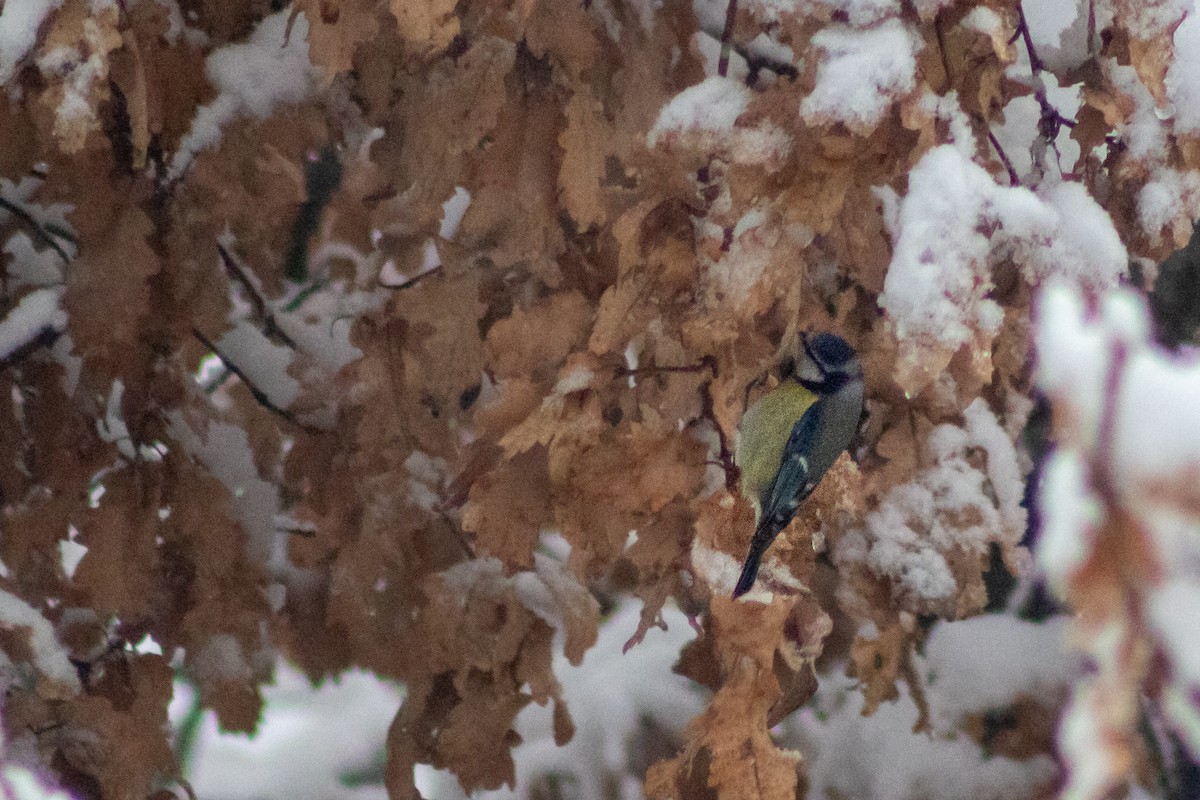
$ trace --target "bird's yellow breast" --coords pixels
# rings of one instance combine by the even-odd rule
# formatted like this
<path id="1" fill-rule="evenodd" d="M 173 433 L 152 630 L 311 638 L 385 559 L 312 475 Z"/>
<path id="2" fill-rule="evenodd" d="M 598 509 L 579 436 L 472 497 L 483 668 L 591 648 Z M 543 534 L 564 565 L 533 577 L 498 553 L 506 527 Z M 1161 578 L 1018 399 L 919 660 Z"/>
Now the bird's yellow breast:
<path id="1" fill-rule="evenodd" d="M 741 489 L 759 513 L 760 496 L 772 485 L 794 425 L 817 399 L 816 395 L 790 379 L 762 397 L 748 409 L 741 420 L 735 454 L 735 461 L 741 472 Z"/>

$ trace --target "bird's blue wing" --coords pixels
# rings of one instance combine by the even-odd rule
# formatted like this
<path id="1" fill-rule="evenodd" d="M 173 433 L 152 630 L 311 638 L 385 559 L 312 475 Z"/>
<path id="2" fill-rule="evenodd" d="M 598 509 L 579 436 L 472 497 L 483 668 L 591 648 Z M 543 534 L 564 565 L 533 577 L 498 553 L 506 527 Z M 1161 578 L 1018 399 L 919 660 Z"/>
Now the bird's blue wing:
<path id="1" fill-rule="evenodd" d="M 768 491 L 761 500 L 761 512 L 758 529 L 771 531 L 771 539 L 790 522 L 799 506 L 812 490 L 809 460 L 806 454 L 812 453 L 819 430 L 824 403 L 820 399 L 810 406 L 794 426 L 787 442 L 776 478 Z"/>
<path id="2" fill-rule="evenodd" d="M 789 524 L 801 503 L 814 489 L 807 453 L 811 453 L 819 431 L 824 405 L 821 399 L 809 407 L 793 427 L 783 453 L 782 459 L 774 480 L 760 500 L 760 516 L 742 572 L 733 594 L 735 598 L 748 591 L 753 586 L 762 556 L 779 532 Z"/>

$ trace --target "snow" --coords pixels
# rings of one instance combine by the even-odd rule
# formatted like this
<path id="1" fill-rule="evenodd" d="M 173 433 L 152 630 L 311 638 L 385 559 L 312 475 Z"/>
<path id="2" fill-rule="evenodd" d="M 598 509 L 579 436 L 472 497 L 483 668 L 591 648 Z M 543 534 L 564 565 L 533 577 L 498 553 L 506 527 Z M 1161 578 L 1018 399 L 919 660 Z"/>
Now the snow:
<path id="1" fill-rule="evenodd" d="M 78 532 L 74 526 L 69 526 L 68 538 L 59 540 L 59 547 L 60 559 L 64 573 L 69 580 L 73 577 L 78 566 L 88 551 L 87 547 L 78 541 Z"/>
<path id="2" fill-rule="evenodd" d="M 1066 637 L 1069 621 L 1067 617 L 1056 617 L 1040 624 L 1006 615 L 988 614 L 960 621 L 940 623 L 933 628 L 925 645 L 924 664 L 939 713 L 948 716 L 947 722 L 957 723 L 963 715 L 1006 707 L 1020 696 L 1027 696 L 1051 708 L 1064 699 L 1066 688 L 1082 671 L 1082 658 L 1067 649 Z"/>
<path id="3" fill-rule="evenodd" d="M 440 224 L 439 235 L 444 240 L 453 241 L 463 218 L 470 205 L 472 197 L 470 192 L 462 186 L 456 186 L 452 195 L 442 204 L 443 216 Z"/>
<path id="4" fill-rule="evenodd" d="M 37 35 L 40 27 L 50 13 L 60 8 L 63 4 L 63 0 L 20 0 L 20 2 L 6 2 L 0 15 L 0 84 L 8 84 L 14 77 L 17 67 L 37 42 Z"/>
<path id="5" fill-rule="evenodd" d="M 623 654 L 622 647 L 637 627 L 641 613 L 637 603 L 624 603 L 602 624 L 599 638 L 578 666 L 572 666 L 562 654 L 556 654 L 553 669 L 562 686 L 564 699 L 577 729 L 574 738 L 561 749 L 554 744 L 551 708 L 530 704 L 518 715 L 515 726 L 523 742 L 513 750 L 517 777 L 516 788 L 474 793 L 473 800 L 502 800 L 537 797 L 535 778 L 555 774 L 571 784 L 573 796 L 583 798 L 610 797 L 609 787 L 619 787 L 617 797 L 628 800 L 641 797 L 640 781 L 626 771 L 631 760 L 629 752 L 643 724 L 680 736 L 689 720 L 703 709 L 706 695 L 690 681 L 670 671 L 682 647 L 694 634 L 682 612 L 667 606 L 662 613 L 668 629 L 651 628 L 642 643 Z M 422 765 L 417 767 L 417 784 L 422 796 L 448 800 L 467 800 L 453 775 Z"/>
<path id="6" fill-rule="evenodd" d="M 1043 294 L 1037 319 L 1038 383 L 1053 397 L 1070 407 L 1075 430 L 1073 442 L 1093 445 L 1105 402 L 1119 402 L 1114 430 L 1114 460 L 1121 465 L 1121 488 L 1134 496 L 1140 487 L 1187 486 L 1187 476 L 1200 470 L 1200 417 L 1195 414 L 1195 398 L 1200 395 L 1200 363 L 1182 362 L 1148 345 L 1149 325 L 1143 300 L 1130 290 L 1114 291 L 1104 298 L 1098 318 L 1090 318 L 1079 295 L 1067 288 L 1057 285 Z M 1108 396 L 1107 382 L 1113 342 L 1120 342 L 1128 349 L 1118 401 Z"/>
<path id="7" fill-rule="evenodd" d="M 1170 654 L 1175 670 L 1174 679 L 1186 685 L 1200 688 L 1200 637 L 1196 636 L 1195 621 L 1200 618 L 1200 584 L 1176 578 L 1167 583 L 1152 594 L 1149 609 L 1149 617 Z"/>
<path id="8" fill-rule="evenodd" d="M 286 553 L 286 535 L 275 527 L 275 519 L 280 511 L 279 488 L 259 476 L 246 430 L 236 425 L 222 422 L 210 422 L 203 440 L 179 411 L 167 412 L 168 430 L 189 454 L 205 465 L 229 490 L 234 511 L 247 535 L 246 546 L 248 555 L 256 562 L 268 567 L 275 575 L 286 572 L 289 564 Z"/>
<path id="9" fill-rule="evenodd" d="M 1155 171 L 1153 179 L 1147 182 L 1137 196 L 1138 219 L 1146 233 L 1155 241 L 1161 240 L 1161 232 L 1180 219 L 1190 222 L 1200 202 L 1200 175 L 1193 171 L 1183 172 L 1164 167 Z"/>
<path id="10" fill-rule="evenodd" d="M 382 757 L 387 730 L 402 700 L 401 691 L 364 670 L 351 670 L 314 688 L 303 674 L 283 661 L 276 666 L 275 683 L 263 688 L 264 712 L 254 738 L 219 733 L 214 713 L 206 712 L 198 734 L 188 777 L 198 796 L 215 800 L 241 800 L 250 796 L 262 800 L 362 800 L 387 797 L 382 785 L 352 788 L 342 779 L 346 774 L 369 773 Z M 187 683 L 176 682 L 170 717 L 177 726 L 187 712 L 194 691 Z"/>
<path id="11" fill-rule="evenodd" d="M 1052 454 L 1045 465 L 1040 489 L 1042 514 L 1041 529 L 1037 544 L 1036 556 L 1040 566 L 1058 587 L 1062 587 L 1063 577 L 1072 575 L 1086 560 L 1095 531 L 1102 521 L 1102 508 L 1087 486 L 1085 466 L 1076 451 L 1059 451 Z"/>
<path id="12" fill-rule="evenodd" d="M 894 323 L 898 339 L 924 338 L 952 350 L 972 340 L 976 331 L 990 338 L 997 333 L 1003 312 L 989 295 L 992 265 L 1008 257 L 1016 261 L 1027 281 L 1036 284 L 1058 275 L 1097 289 L 1114 285 L 1127 268 L 1128 256 L 1107 214 L 1079 185 L 1065 182 L 1051 185 L 1040 196 L 1022 187 L 998 186 L 990 175 L 954 147 L 946 144 L 929 151 L 909 174 L 909 192 L 901 201 L 893 232 L 895 248 L 879 303 Z"/>
<path id="13" fill-rule="evenodd" d="M 933 464 L 919 473 L 911 482 L 893 487 L 882 498 L 877 508 L 866 515 L 863 526 L 846 532 L 838 542 L 834 556 L 837 564 L 865 563 L 874 573 L 891 579 L 896 592 L 934 601 L 952 598 L 958 587 L 945 556 L 955 551 L 984 555 L 992 541 L 1016 545 L 1025 531 L 1026 512 L 1020 505 L 1023 483 L 1013 443 L 982 399 L 976 399 L 964 413 L 965 428 L 945 423 L 934 428 L 927 441 L 927 457 Z M 988 452 L 986 473 L 972 465 L 967 452 L 978 447 Z"/>
<path id="14" fill-rule="evenodd" d="M 1080 17 L 1080 10 L 1077 0 L 1037 0 L 1033 2 L 1022 0 L 1021 8 L 1029 28 L 1030 36 L 1040 55 L 1042 46 L 1056 47 L 1060 46 L 1063 33 Z"/>
<path id="15" fill-rule="evenodd" d="M 770 168 L 779 168 L 790 152 L 792 143 L 791 136 L 774 124 L 762 120 L 751 126 L 735 126 L 736 122 L 749 107 L 753 94 L 740 80 L 730 77 L 713 76 L 675 95 L 662 109 L 647 138 L 649 146 L 667 148 L 679 146 L 699 151 L 718 151 L 725 158 L 735 163 L 764 165 Z"/>
<path id="16" fill-rule="evenodd" d="M 1200 419 L 1196 417 L 1194 399 L 1200 392 L 1200 362 L 1167 353 L 1151 344 L 1148 318 L 1143 297 L 1124 288 L 1109 293 L 1091 309 L 1073 289 L 1057 285 L 1043 292 L 1036 321 L 1038 362 L 1036 379 L 1055 404 L 1061 443 L 1043 475 L 1044 525 L 1037 556 L 1052 583 L 1063 586 L 1098 548 L 1109 546 L 1097 536 L 1102 507 L 1092 488 L 1091 464 L 1112 465 L 1117 478 L 1113 488 L 1123 509 L 1134 517 L 1126 529 L 1138 528 L 1138 542 L 1162 573 L 1153 585 L 1132 586 L 1139 601 L 1120 617 L 1095 619 L 1078 643 L 1098 666 L 1098 676 L 1078 685 L 1061 729 L 1060 744 L 1072 767 L 1064 798 L 1090 798 L 1121 779 L 1104 747 L 1111 731 L 1124 724 L 1111 709 L 1112 682 L 1128 679 L 1122 656 L 1135 626 L 1156 638 L 1165 661 L 1159 693 L 1164 721 L 1181 734 L 1193 753 L 1200 752 L 1200 717 L 1192 699 L 1200 682 L 1200 651 L 1192 625 L 1200 607 L 1200 548 L 1196 541 L 1195 512 L 1200 471 Z M 1110 433 L 1102 442 L 1100 432 L 1103 424 Z"/>
<path id="17" fill-rule="evenodd" d="M 266 337 L 256 325 L 241 319 L 217 343 L 218 350 L 233 364 L 244 373 L 252 386 L 264 393 L 277 408 L 287 409 L 300 393 L 300 383 L 288 373 L 288 368 L 297 354 L 289 347 L 277 344 Z"/>
<path id="18" fill-rule="evenodd" d="M 1196 79 L 1200 71 L 1200 15 L 1193 10 L 1176 29 L 1174 35 L 1174 58 L 1171 62 L 1166 75 L 1167 95 L 1173 106 L 1175 132 L 1195 134 L 1200 131 L 1200 82 Z"/>
<path id="19" fill-rule="evenodd" d="M 1153 2 L 1119 3 L 1121 27 L 1129 32 L 1131 38 L 1147 41 L 1169 34 L 1172 27 L 1178 23 L 1193 6 L 1193 0 L 1157 0 Z M 1176 38 L 1176 58 L 1178 58 L 1180 43 Z M 1183 42 L 1183 48 L 1192 43 L 1189 39 Z"/>
<path id="20" fill-rule="evenodd" d="M 698 537 L 694 537 L 690 552 L 690 561 L 693 573 L 707 584 L 715 594 L 727 595 L 731 594 L 738 581 L 741 569 L 741 562 L 725 552 L 708 546 Z M 765 590 L 753 589 L 745 596 L 752 599 L 769 602 L 771 595 Z M 762 569 L 763 574 L 769 570 L 775 561 L 769 551 L 763 560 Z M 765 581 L 756 581 L 755 587 L 763 586 Z"/>
<path id="21" fill-rule="evenodd" d="M 72 800 L 71 795 L 64 791 L 53 788 L 45 783 L 31 770 L 15 763 L 7 751 L 7 746 L 0 749 L 0 796 L 8 800 Z"/>
<path id="22" fill-rule="evenodd" d="M 1001 427 L 985 401 L 977 398 L 963 412 L 965 429 L 972 444 L 983 448 L 987 454 L 986 472 L 1004 524 L 1009 530 L 1023 530 L 1026 523 L 1026 511 L 1021 505 L 1024 493 L 1024 477 L 1018 465 L 1017 454 L 1012 438 Z"/>
<path id="23" fill-rule="evenodd" d="M 1132 102 L 1132 109 L 1123 118 L 1116 121 L 1116 129 L 1132 158 L 1142 161 L 1161 160 L 1167 151 L 1167 127 L 1159 117 L 1153 97 L 1140 79 L 1132 66 L 1118 64 L 1115 59 L 1103 59 L 1101 63 L 1105 74 L 1125 99 Z"/>
<path id="24" fill-rule="evenodd" d="M 198 109 L 190 131 L 180 142 L 169 167 L 168 177 L 173 180 L 181 176 L 198 152 L 218 144 L 222 128 L 240 117 L 247 116 L 265 119 L 280 105 L 299 103 L 310 97 L 321 76 L 308 58 L 307 21 L 303 15 L 296 17 L 285 43 L 285 35 L 291 13 L 286 9 L 262 19 L 247 42 L 230 44 L 213 51 L 206 60 L 206 75 L 219 94 L 212 102 Z"/>
<path id="25" fill-rule="evenodd" d="M 32 342 L 45 331 L 64 331 L 67 321 L 67 314 L 60 306 L 60 301 L 63 291 L 62 287 L 38 289 L 24 296 L 0 321 L 0 361 L 4 360 L 23 347 Z"/>
<path id="26" fill-rule="evenodd" d="M 448 467 L 444 459 L 430 456 L 420 451 L 413 451 L 405 460 L 403 467 L 409 474 L 409 486 L 408 501 L 413 506 L 432 513 L 438 508 L 442 498 L 442 490 L 447 481 Z"/>
<path id="27" fill-rule="evenodd" d="M 1026 278 L 1033 283 L 1039 283 L 1053 277 L 1066 278 L 1077 285 L 1106 287 L 1115 285 L 1128 268 L 1128 255 L 1107 212 L 1089 195 L 1083 184 L 1063 181 L 1042 189 L 1038 195 L 1053 215 L 1054 230 L 1043 240 L 1040 215 L 1026 228 L 1010 215 L 1003 221 L 1008 232 L 1020 241 L 1015 246 L 1017 257 L 1024 262 Z"/>
<path id="28" fill-rule="evenodd" d="M 919 736 L 912 733 L 919 713 L 906 687 L 900 685 L 900 700 L 882 705 L 869 717 L 862 716 L 863 696 L 853 682 L 840 675 L 822 675 L 816 698 L 785 724 L 783 743 L 800 748 L 809 764 L 809 800 L 835 797 L 898 800 L 1005 800 L 1009 798 L 1038 796 L 1034 789 L 1050 784 L 1059 773 L 1052 759 L 1044 754 L 1020 761 L 998 756 L 987 756 L 972 740 L 963 736 Z M 937 682 L 926 690 L 935 710 L 939 702 Z M 962 677 L 969 684 L 971 675 Z"/>
<path id="29" fill-rule="evenodd" d="M 752 96 L 751 91 L 741 82 L 730 78 L 714 76 L 684 90 L 671 99 L 663 108 L 649 134 L 648 142 L 651 147 L 657 146 L 669 132 L 681 132 L 696 131 L 718 132 L 731 130 L 737 118 L 746 111 Z"/>
<path id="30" fill-rule="evenodd" d="M 810 94 L 801 102 L 801 118 L 812 125 L 832 121 L 844 122 L 854 129 L 870 131 L 878 124 L 896 100 L 912 92 L 915 86 L 916 56 L 922 46 L 921 40 L 900 21 L 893 18 L 867 30 L 834 24 L 817 32 L 812 39 L 812 45 L 826 52 L 818 67 L 816 84 Z"/>
<path id="31" fill-rule="evenodd" d="M 59 642 L 51 623 L 34 608 L 19 597 L 0 588 L 0 629 L 26 628 L 30 630 L 29 649 L 33 664 L 39 672 L 72 694 L 77 694 L 81 689 L 78 674 L 65 649 Z"/>

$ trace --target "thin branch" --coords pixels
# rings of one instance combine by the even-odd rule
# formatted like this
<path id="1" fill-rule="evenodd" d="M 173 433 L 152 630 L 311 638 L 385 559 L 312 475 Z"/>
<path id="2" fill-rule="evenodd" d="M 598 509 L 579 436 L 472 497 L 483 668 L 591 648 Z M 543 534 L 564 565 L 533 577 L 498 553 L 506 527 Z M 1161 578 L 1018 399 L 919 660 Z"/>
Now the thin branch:
<path id="1" fill-rule="evenodd" d="M 1021 5 L 1018 3 L 1016 7 L 1018 15 L 1018 25 L 1017 30 L 1011 43 L 1018 36 L 1023 40 L 1028 56 L 1030 60 L 1031 68 L 1034 72 L 1041 72 L 1045 70 L 1044 65 L 1037 53 L 1032 42 L 1030 30 Z"/>
<path id="2" fill-rule="evenodd" d="M 262 322 L 265 334 L 294 350 L 298 349 L 297 344 L 280 327 L 264 296 L 260 293 L 245 270 L 222 244 L 218 242 L 217 247 L 223 263 L 229 275 L 241 284 L 249 295 L 257 317 Z"/>
<path id="3" fill-rule="evenodd" d="M 250 392 L 257 402 L 267 410 L 284 420 L 310 433 L 317 434 L 324 433 L 319 428 L 300 422 L 288 411 L 276 405 L 267 395 L 252 382 L 246 373 L 223 353 L 213 341 L 206 336 L 198 329 L 193 326 L 192 333 L 196 339 L 218 357 L 226 369 L 238 377 Z"/>
<path id="4" fill-rule="evenodd" d="M 0 368 L 7 368 L 17 365 L 36 351 L 44 347 L 51 347 L 64 332 L 48 324 L 22 344 L 12 350 L 4 357 L 0 359 Z"/>
<path id="5" fill-rule="evenodd" d="M 724 470 L 726 487 L 731 491 L 736 491 L 741 472 L 736 465 L 726 436 L 715 416 L 714 409 L 714 402 L 711 385 L 718 375 L 717 359 L 711 355 L 705 355 L 697 362 L 693 364 L 668 366 L 657 366 L 633 368 L 621 368 L 616 370 L 614 378 L 661 373 L 696 373 L 708 370 L 710 377 L 701 383 L 699 390 L 702 405 L 699 418 L 708 420 L 712 423 L 717 435 L 719 444 L 719 465 Z"/>
<path id="6" fill-rule="evenodd" d="M 1010 186 L 1020 186 L 1019 176 L 1009 158 L 992 131 L 989 127 L 988 132 L 988 137 L 989 141 L 997 153 L 1007 172 L 1010 182 Z"/>
<path id="7" fill-rule="evenodd" d="M 642 367 L 634 368 L 617 368 L 615 377 L 629 377 L 662 373 L 696 373 L 710 368 L 709 362 L 705 358 L 695 364 Z"/>
<path id="8" fill-rule="evenodd" d="M 442 271 L 442 267 L 439 263 L 439 265 L 426 270 L 398 284 L 386 284 L 381 281 L 380 276 L 377 276 L 376 280 L 379 285 L 385 288 L 397 291 L 403 290 L 412 287 L 426 278 L 431 275 Z"/>
<path id="9" fill-rule="evenodd" d="M 722 77 L 727 76 L 733 31 L 735 23 L 738 4 L 737 0 L 728 0 L 724 27 L 721 37 L 721 48 L 718 65 L 718 75 Z"/>
<path id="10" fill-rule="evenodd" d="M 1058 129 L 1062 126 L 1073 128 L 1077 121 L 1063 116 L 1053 104 L 1047 99 L 1045 87 L 1039 75 L 1047 70 L 1032 41 L 1030 30 L 1022 6 L 1017 4 L 1018 26 L 1013 41 L 1018 37 L 1022 39 L 1030 62 L 1031 70 L 1038 79 L 1035 88 L 1035 97 L 1040 106 L 1042 118 L 1039 125 L 1040 131 L 1045 135 L 1051 131 L 1050 139 L 1057 135 Z"/>
<path id="11" fill-rule="evenodd" d="M 26 225 L 33 233 L 35 240 L 54 250 L 66 265 L 70 263 L 70 257 L 51 235 L 23 208 L 0 196 L 0 208 L 6 210 Z"/>

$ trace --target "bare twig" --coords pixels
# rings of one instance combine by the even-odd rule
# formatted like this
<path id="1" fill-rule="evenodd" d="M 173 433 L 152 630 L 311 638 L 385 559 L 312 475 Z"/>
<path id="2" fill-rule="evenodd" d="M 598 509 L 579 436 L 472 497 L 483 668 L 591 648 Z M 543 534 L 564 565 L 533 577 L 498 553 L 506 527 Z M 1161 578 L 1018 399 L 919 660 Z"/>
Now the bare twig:
<path id="1" fill-rule="evenodd" d="M 1029 59 L 1033 78 L 1034 95 L 1040 109 L 1040 116 L 1038 126 L 1038 135 L 1054 152 L 1061 172 L 1061 154 L 1057 146 L 1057 137 L 1062 127 L 1074 128 L 1077 121 L 1066 117 L 1048 100 L 1046 86 L 1041 74 L 1047 70 L 1033 43 L 1028 23 L 1021 5 L 1017 3 L 1018 25 L 1010 43 L 1015 42 L 1018 38 L 1022 40 Z M 1037 167 L 1042 167 L 1040 162 Z"/>
<path id="2" fill-rule="evenodd" d="M 262 322 L 264 334 L 294 350 L 298 349 L 296 343 L 280 327 L 264 296 L 260 293 L 244 269 L 222 244 L 218 243 L 217 247 L 222 261 L 229 275 L 244 287 L 249 296 L 257 317 Z"/>
<path id="3" fill-rule="evenodd" d="M 6 210 L 23 223 L 33 234 L 36 241 L 53 249 L 65 265 L 70 262 L 70 258 L 63 248 L 57 243 L 56 239 L 52 236 L 25 209 L 0 196 L 0 208 Z"/>
<path id="4" fill-rule="evenodd" d="M 1010 186 L 1016 186 L 1020 185 L 1019 177 L 1013 165 L 994 134 L 989 127 L 988 132 L 988 137 L 989 141 L 997 153 L 1007 172 L 1010 182 Z"/>
<path id="5" fill-rule="evenodd" d="M 45 326 L 32 337 L 8 353 L 4 358 L 0 358 L 0 368 L 7 368 L 17 365 L 36 351 L 44 347 L 51 347 L 64 332 L 51 326 Z"/>
<path id="6" fill-rule="evenodd" d="M 285 409 L 279 407 L 259 388 L 251 381 L 246 373 L 223 353 L 213 341 L 206 336 L 198 329 L 193 326 L 192 333 L 196 339 L 220 359 L 224 367 L 239 378 L 258 403 L 272 413 L 284 420 L 310 433 L 317 434 L 324 433 L 320 429 L 297 420 L 294 415 Z"/>
<path id="7" fill-rule="evenodd" d="M 724 27 L 721 37 L 721 49 L 718 64 L 718 75 L 722 77 L 727 76 L 733 31 L 735 23 L 738 4 L 737 0 L 728 0 Z"/>
<path id="8" fill-rule="evenodd" d="M 439 263 L 439 265 L 426 270 L 398 284 L 383 284 L 378 275 L 376 279 L 380 286 L 389 289 L 398 291 L 406 289 L 415 285 L 431 275 L 442 272 L 442 267 Z"/>

